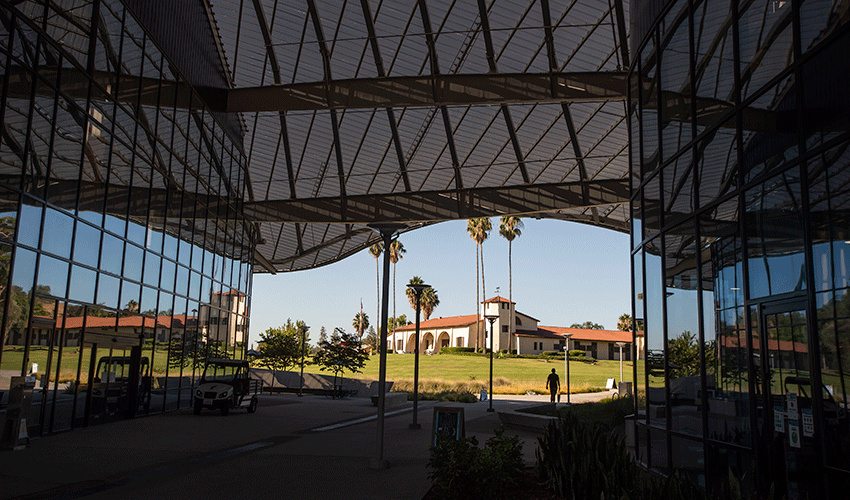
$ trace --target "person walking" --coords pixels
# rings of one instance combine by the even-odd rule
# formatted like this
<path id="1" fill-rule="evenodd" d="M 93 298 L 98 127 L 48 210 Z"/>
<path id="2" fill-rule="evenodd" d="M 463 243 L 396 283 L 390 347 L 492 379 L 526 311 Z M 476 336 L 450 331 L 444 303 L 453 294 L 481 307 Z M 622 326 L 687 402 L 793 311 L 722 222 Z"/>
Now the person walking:
<path id="1" fill-rule="evenodd" d="M 555 369 L 553 368 L 548 376 L 546 384 L 546 388 L 550 390 L 551 398 L 552 403 L 556 402 L 556 395 L 558 394 L 560 387 L 560 381 Z"/>

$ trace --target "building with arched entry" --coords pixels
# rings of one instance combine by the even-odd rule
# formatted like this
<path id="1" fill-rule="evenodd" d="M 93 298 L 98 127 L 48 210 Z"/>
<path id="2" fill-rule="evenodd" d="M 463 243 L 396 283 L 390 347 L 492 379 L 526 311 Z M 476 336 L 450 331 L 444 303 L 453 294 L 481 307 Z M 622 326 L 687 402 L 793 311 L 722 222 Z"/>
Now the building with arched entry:
<path id="1" fill-rule="evenodd" d="M 496 316 L 492 326 L 494 351 L 515 351 L 520 354 L 539 354 L 545 351 L 562 351 L 569 341 L 569 349 L 583 350 L 590 356 L 597 359 L 619 359 L 620 351 L 617 342 L 623 343 L 623 360 L 631 360 L 632 332 L 626 331 L 594 330 L 562 327 L 538 326 L 539 320 L 515 310 L 515 303 L 499 296 L 484 300 L 485 316 Z M 490 320 L 472 315 L 433 318 L 420 322 L 420 353 L 438 353 L 443 347 L 467 347 L 485 349 L 490 349 Z M 396 335 L 395 352 L 413 352 L 416 344 L 415 324 L 397 328 L 388 336 Z M 476 346 L 476 332 L 480 335 Z M 642 342 L 642 335 L 638 335 L 638 342 Z"/>

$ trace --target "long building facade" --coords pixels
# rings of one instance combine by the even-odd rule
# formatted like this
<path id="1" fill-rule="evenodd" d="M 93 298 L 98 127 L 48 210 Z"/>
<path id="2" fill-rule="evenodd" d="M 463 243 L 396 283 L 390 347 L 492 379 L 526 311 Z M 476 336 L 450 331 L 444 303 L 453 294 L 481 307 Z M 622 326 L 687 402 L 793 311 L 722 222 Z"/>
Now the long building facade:
<path id="1" fill-rule="evenodd" d="M 0 290 L 0 408 L 7 405 L 12 377 L 28 375 L 34 393 L 25 419 L 31 437 L 144 413 L 160 412 L 186 406 L 203 360 L 208 353 L 239 357 L 245 354 L 254 234 L 252 226 L 239 215 L 246 193 L 246 157 L 232 117 L 208 111 L 203 93 L 218 85 L 206 48 L 213 40 L 200 2 L 195 10 L 183 8 L 148 24 L 172 35 L 160 37 L 157 45 L 138 20 L 156 13 L 132 11 L 133 1 L 106 0 L 91 2 L 0 2 Z M 105 404 L 98 394 L 117 395 Z"/>
<path id="2" fill-rule="evenodd" d="M 666 475 L 678 469 L 710 489 L 733 471 L 746 488 L 791 499 L 845 498 L 850 484 L 850 308 L 850 224 L 847 217 L 850 200 L 850 93 L 846 92 L 850 74 L 850 20 L 846 1 L 643 1 L 633 2 L 629 106 L 630 130 L 633 299 L 635 326 L 645 329 L 646 363 L 635 365 L 637 391 L 636 452 L 643 465 Z"/>

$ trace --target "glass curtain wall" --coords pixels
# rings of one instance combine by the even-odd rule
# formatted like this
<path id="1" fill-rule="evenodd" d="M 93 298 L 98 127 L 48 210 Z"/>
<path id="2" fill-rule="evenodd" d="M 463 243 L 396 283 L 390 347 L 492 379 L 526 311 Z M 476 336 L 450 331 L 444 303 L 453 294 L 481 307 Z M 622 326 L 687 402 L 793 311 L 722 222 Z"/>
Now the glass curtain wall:
<path id="1" fill-rule="evenodd" d="M 850 192 L 850 93 L 846 92 L 850 65 L 835 63 L 850 58 L 850 32 L 845 3 L 815 0 L 757 2 L 732 0 L 635 1 L 633 5 L 629 105 L 631 147 L 633 312 L 639 360 L 635 367 L 636 409 L 635 443 L 637 455 L 646 467 L 668 475 L 675 468 L 710 489 L 732 471 L 748 490 L 775 491 L 788 499 L 844 498 L 850 483 L 850 392 L 850 233 Z"/>
<path id="2" fill-rule="evenodd" d="M 5 412 L 13 377 L 26 376 L 34 392 L 26 415 L 30 436 L 189 406 L 192 387 L 206 356 L 241 357 L 245 355 L 251 282 L 252 228 L 237 215 L 247 190 L 244 153 L 137 22 L 120 1 L 0 3 L 0 271 L 0 420 Z"/>

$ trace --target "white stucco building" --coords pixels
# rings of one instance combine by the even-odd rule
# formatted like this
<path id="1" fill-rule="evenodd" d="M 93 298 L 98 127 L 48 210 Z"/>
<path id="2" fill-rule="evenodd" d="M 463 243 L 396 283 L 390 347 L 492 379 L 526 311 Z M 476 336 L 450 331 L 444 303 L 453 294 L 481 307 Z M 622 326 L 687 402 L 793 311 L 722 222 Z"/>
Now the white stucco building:
<path id="1" fill-rule="evenodd" d="M 570 334 L 569 348 L 584 350 L 588 355 L 598 359 L 619 359 L 620 348 L 615 344 L 622 341 L 626 344 L 622 349 L 624 361 L 630 359 L 632 336 L 631 332 L 604 330 L 591 330 L 551 326 L 540 326 L 538 319 L 515 310 L 515 303 L 499 296 L 484 300 L 485 316 L 498 316 L 492 326 L 494 351 L 515 350 L 520 354 L 536 354 L 546 351 L 562 351 Z M 444 347 L 490 347 L 490 322 L 477 314 L 430 319 L 420 323 L 420 353 L 437 352 Z M 413 352 L 415 345 L 415 323 L 397 328 L 387 339 L 396 353 Z M 641 343 L 643 337 L 639 334 L 637 342 Z M 513 322 L 510 316 L 513 311 Z"/>

